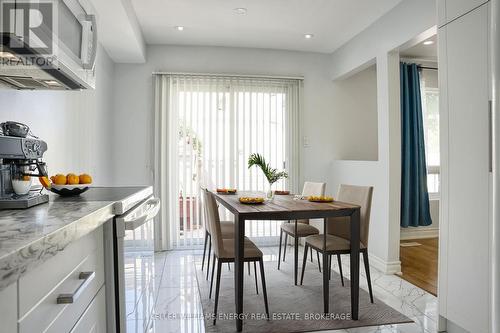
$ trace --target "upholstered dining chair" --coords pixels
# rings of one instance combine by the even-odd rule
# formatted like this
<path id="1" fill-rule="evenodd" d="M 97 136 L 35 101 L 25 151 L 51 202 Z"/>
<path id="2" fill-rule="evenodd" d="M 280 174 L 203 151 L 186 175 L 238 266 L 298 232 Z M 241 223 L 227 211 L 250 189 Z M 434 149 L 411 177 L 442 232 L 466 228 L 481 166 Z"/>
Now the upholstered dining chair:
<path id="1" fill-rule="evenodd" d="M 338 259 L 342 283 L 344 286 L 340 254 L 350 254 L 350 217 L 337 217 L 335 218 L 329 218 L 327 222 L 326 248 L 323 248 L 324 235 L 314 235 L 306 237 L 301 278 L 301 285 L 303 282 L 304 273 L 307 260 L 307 252 L 308 248 L 312 248 L 322 253 L 326 252 L 329 256 L 329 263 L 323 263 L 323 269 L 331 269 L 331 259 L 334 254 Z M 338 194 L 336 199 L 339 201 L 359 205 L 360 207 L 360 252 L 362 252 L 371 303 L 373 303 L 373 298 L 368 255 L 368 241 L 370 217 L 373 189 L 371 186 L 360 186 L 346 185 L 342 184 L 339 188 Z"/>
<path id="2" fill-rule="evenodd" d="M 280 269 L 281 255 L 281 251 L 283 234 L 285 234 L 285 244 L 283 254 L 283 261 L 285 261 L 286 251 L 288 236 L 292 237 L 294 240 L 294 275 L 295 285 L 297 285 L 298 257 L 298 247 L 299 239 L 307 236 L 319 234 L 319 230 L 309 224 L 309 220 L 298 220 L 293 223 L 290 223 L 291 221 L 284 222 L 281 227 L 279 246 L 278 265 L 278 270 Z M 303 188 L 302 195 L 303 197 L 310 196 L 323 196 L 325 193 L 326 183 L 314 182 L 305 182 Z M 318 256 L 318 266 L 319 262 L 319 253 Z M 311 260 L 312 258 L 312 251 L 311 253 Z"/>
<path id="3" fill-rule="evenodd" d="M 207 222 L 208 219 L 206 203 L 203 193 L 204 193 L 205 189 L 204 187 L 200 187 L 202 195 L 202 208 L 204 216 L 205 224 L 205 235 L 203 255 L 202 264 L 202 270 L 203 272 L 205 260 L 207 247 L 208 244 L 207 272 L 206 274 L 206 278 L 208 281 L 209 274 L 209 270 L 211 254 L 211 235 L 210 226 Z M 224 239 L 230 239 L 234 238 L 234 223 L 231 221 L 220 221 L 220 227 L 223 240 Z"/>
<path id="4" fill-rule="evenodd" d="M 208 224 L 210 225 L 211 235 L 211 239 L 214 249 L 214 261 L 212 265 L 212 280 L 210 290 L 210 294 L 212 293 L 213 279 L 215 261 L 217 258 L 217 270 L 215 296 L 214 311 L 214 326 L 216 322 L 221 277 L 222 263 L 234 263 L 235 259 L 234 246 L 234 238 L 228 239 L 223 238 L 219 219 L 217 203 L 212 193 L 206 190 L 203 191 L 206 208 L 207 206 Z M 269 311 L 263 261 L 263 253 L 252 241 L 245 237 L 244 246 L 244 262 L 254 262 L 254 268 L 256 271 L 256 262 L 259 262 L 265 309 L 268 319 L 269 317 Z M 257 284 L 257 276 L 256 278 L 256 286 Z"/>

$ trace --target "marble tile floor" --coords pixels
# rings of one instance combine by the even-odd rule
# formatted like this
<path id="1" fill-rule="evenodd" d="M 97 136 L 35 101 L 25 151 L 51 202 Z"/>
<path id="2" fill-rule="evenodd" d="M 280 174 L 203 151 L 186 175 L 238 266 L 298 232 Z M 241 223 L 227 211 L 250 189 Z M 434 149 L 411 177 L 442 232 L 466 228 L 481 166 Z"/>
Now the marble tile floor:
<path id="1" fill-rule="evenodd" d="M 202 315 L 202 310 L 193 263 L 201 263 L 202 255 L 202 250 L 181 250 L 155 253 L 156 295 L 155 309 L 153 317 L 155 332 L 160 333 L 200 333 L 205 331 Z M 437 332 L 437 298 L 423 290 L 394 275 L 385 275 L 371 267 L 374 296 L 412 319 L 415 323 L 400 324 L 358 328 L 343 330 L 327 331 L 338 333 L 397 333 L 424 333 Z M 265 261 L 277 261 L 278 247 L 262 247 Z M 349 278 L 349 256 L 343 256 L 342 261 L 344 276 Z M 367 290 L 367 285 L 362 264 L 360 268 L 361 273 L 360 284 L 361 288 Z M 293 259 L 291 248 L 287 252 L 287 261 Z M 333 260 L 333 269 L 338 272 L 337 260 Z M 301 253 L 299 258 L 303 258 Z M 228 269 L 225 264 L 224 268 Z"/>

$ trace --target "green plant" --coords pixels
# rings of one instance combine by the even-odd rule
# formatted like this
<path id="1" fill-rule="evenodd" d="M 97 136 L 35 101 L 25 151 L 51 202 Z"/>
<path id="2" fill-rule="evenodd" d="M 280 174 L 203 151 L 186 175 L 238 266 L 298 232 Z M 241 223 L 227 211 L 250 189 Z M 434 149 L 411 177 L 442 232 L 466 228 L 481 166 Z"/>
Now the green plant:
<path id="1" fill-rule="evenodd" d="M 269 183 L 271 185 L 283 178 L 287 178 L 288 174 L 284 171 L 279 171 L 275 168 L 271 168 L 269 164 L 265 161 L 264 157 L 259 154 L 254 153 L 249 156 L 248 162 L 248 166 L 249 170 L 252 166 L 257 166 L 261 169 Z"/>

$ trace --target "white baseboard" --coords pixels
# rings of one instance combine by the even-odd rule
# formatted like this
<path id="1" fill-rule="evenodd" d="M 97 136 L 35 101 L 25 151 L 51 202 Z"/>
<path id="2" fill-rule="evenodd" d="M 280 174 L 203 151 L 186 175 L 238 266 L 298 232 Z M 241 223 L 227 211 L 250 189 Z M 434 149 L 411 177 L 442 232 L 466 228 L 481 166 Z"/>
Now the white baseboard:
<path id="1" fill-rule="evenodd" d="M 400 261 L 396 261 L 388 262 L 370 253 L 369 254 L 370 266 L 372 266 L 378 270 L 385 274 L 394 274 L 401 273 L 401 263 Z"/>
<path id="2" fill-rule="evenodd" d="M 420 239 L 431 238 L 435 238 L 439 236 L 439 228 L 420 228 L 418 227 L 414 228 L 408 227 L 410 228 L 403 228 L 401 229 L 401 233 L 400 240 Z"/>

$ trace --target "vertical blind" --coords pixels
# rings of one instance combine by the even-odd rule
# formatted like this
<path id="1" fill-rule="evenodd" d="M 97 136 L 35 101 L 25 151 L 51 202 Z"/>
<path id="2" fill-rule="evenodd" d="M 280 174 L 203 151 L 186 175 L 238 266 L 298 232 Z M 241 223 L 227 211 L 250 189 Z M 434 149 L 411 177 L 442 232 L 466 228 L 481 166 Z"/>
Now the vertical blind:
<path id="1" fill-rule="evenodd" d="M 240 191 L 250 190 L 265 191 L 268 185 L 262 173 L 258 168 L 247 169 L 247 159 L 251 153 L 261 153 L 274 168 L 285 169 L 290 177 L 275 184 L 274 189 L 297 190 L 298 174 L 298 134 L 301 80 L 211 75 L 155 75 L 156 100 L 155 179 L 164 208 L 161 216 L 161 229 L 157 235 L 163 239 L 163 248 L 193 248 L 203 244 L 205 222 L 200 197 L 200 185 L 210 189 L 223 188 L 236 188 Z M 278 221 L 252 221 L 247 223 L 246 235 L 259 243 L 275 243 L 280 231 Z M 221 208 L 221 218 L 228 220 L 233 217 Z"/>

